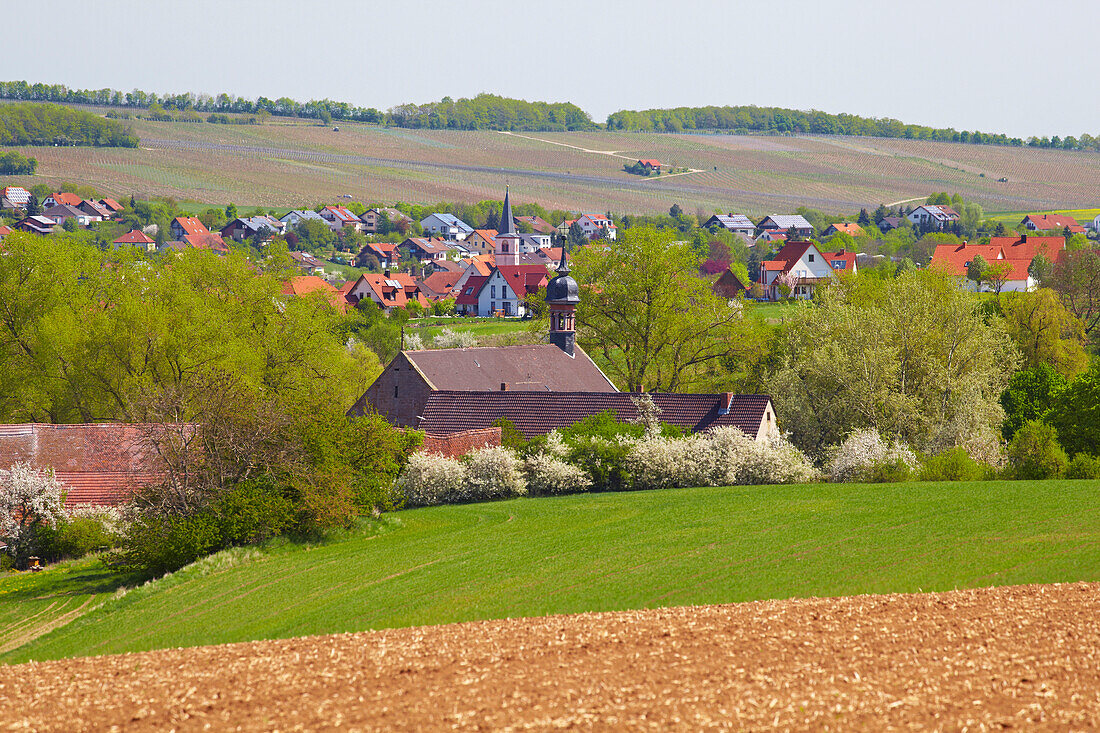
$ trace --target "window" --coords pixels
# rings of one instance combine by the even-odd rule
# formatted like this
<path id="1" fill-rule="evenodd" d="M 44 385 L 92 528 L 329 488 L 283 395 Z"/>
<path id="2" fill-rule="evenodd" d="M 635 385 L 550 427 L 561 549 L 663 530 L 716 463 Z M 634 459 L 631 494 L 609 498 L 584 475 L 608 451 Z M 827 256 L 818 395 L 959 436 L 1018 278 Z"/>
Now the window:
<path id="1" fill-rule="evenodd" d="M 494 298 L 496 297 L 496 286 L 492 284 L 491 289 L 491 297 Z"/>
<path id="2" fill-rule="evenodd" d="M 394 385 L 394 399 L 398 398 L 398 395 L 399 389 L 398 385 Z"/>
<path id="3" fill-rule="evenodd" d="M 815 255 L 813 254 L 809 254 L 808 257 L 808 261 L 810 262 L 814 262 L 815 260 Z"/>
<path id="4" fill-rule="evenodd" d="M 496 306 L 495 301 L 491 301 L 490 308 L 491 313 L 496 311 Z"/>

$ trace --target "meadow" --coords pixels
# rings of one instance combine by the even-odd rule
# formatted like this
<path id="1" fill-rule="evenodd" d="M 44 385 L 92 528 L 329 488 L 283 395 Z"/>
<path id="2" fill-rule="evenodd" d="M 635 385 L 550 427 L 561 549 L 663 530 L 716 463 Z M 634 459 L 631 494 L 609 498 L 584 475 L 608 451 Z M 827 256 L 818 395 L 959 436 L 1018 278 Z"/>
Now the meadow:
<path id="1" fill-rule="evenodd" d="M 738 211 L 756 216 L 791 211 L 803 205 L 838 214 L 853 214 L 862 207 L 922 200 L 932 191 L 956 192 L 996 212 L 1084 209 L 1098 205 L 1094 183 L 1100 170 L 1100 153 L 853 137 L 593 132 L 539 133 L 397 129 L 343 122 L 339 131 L 305 121 L 282 120 L 264 125 L 224 125 L 132 120 L 142 143 L 138 149 L 40 148 L 20 150 L 39 159 L 38 175 L 3 179 L 11 184 L 82 182 L 114 197 L 170 196 L 194 203 L 287 209 L 335 200 L 344 193 L 366 203 L 476 201 L 501 198 L 503 185 L 510 182 L 517 202 L 536 202 L 547 208 L 622 213 L 664 213 L 676 202 L 688 212 Z M 638 158 L 656 158 L 670 166 L 692 169 L 689 174 L 642 177 L 627 174 L 621 166 Z"/>
<path id="2" fill-rule="evenodd" d="M 990 482 L 974 483 L 843 484 L 686 489 L 630 493 L 604 493 L 418 509 L 392 513 L 324 544 L 280 542 L 263 549 L 234 550 L 207 558 L 172 575 L 125 591 L 117 590 L 126 579 L 109 576 L 92 560 L 61 564 L 36 575 L 18 574 L 0 578 L 0 621 L 29 642 L 0 656 L 5 663 L 250 640 L 499 618 L 804 597 L 946 590 L 1000 585 L 1100 580 L 1100 481 Z M 86 603 L 82 616 L 55 629 L 65 611 Z"/>

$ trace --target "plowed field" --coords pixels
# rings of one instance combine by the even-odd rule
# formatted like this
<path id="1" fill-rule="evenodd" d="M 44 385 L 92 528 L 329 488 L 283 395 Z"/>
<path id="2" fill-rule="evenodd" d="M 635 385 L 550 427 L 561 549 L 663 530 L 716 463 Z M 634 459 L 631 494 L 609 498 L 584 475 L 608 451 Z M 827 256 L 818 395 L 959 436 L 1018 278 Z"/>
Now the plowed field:
<path id="1" fill-rule="evenodd" d="M 982 730 L 1006 728 L 1081 730 L 1100 728 L 1100 584 L 1076 583 L 918 594 L 755 602 L 743 604 L 493 621 L 65 660 L 0 668 L 0 725 L 5 729 L 59 730 L 588 729 L 644 729 Z"/>

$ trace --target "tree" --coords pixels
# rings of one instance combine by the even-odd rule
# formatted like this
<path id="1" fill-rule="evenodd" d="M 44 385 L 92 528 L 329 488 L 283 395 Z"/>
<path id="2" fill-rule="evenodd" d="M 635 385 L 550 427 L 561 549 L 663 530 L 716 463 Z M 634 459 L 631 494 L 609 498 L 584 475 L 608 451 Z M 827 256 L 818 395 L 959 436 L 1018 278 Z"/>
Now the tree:
<path id="1" fill-rule="evenodd" d="M 999 295 L 1013 272 L 1013 266 L 1007 262 L 999 261 L 987 267 L 984 280 L 989 283 L 995 293 Z"/>
<path id="2" fill-rule="evenodd" d="M 589 240 L 580 224 L 575 221 L 569 227 L 567 239 L 568 250 L 571 252 L 580 247 L 588 243 Z"/>
<path id="3" fill-rule="evenodd" d="M 41 214 L 41 207 L 39 199 L 36 195 L 32 194 L 29 198 L 26 207 L 26 212 L 27 216 L 35 216 Z"/>
<path id="4" fill-rule="evenodd" d="M 1027 421 L 1016 433 L 1008 445 L 1007 451 L 1010 464 L 1017 479 L 1036 480 L 1060 478 L 1064 475 L 1068 462 L 1067 455 L 1059 444 L 1057 431 L 1050 425 L 1036 421 Z"/>
<path id="5" fill-rule="evenodd" d="M 77 231 L 79 227 L 78 223 L 74 217 L 68 217 L 63 220 L 62 229 L 67 232 L 73 232 Z"/>
<path id="6" fill-rule="evenodd" d="M 682 207 L 678 204 L 673 204 L 670 208 L 669 213 L 671 217 L 678 219 L 683 213 Z"/>
<path id="7" fill-rule="evenodd" d="M 857 219 L 857 223 L 861 226 L 868 226 L 871 222 L 871 218 L 866 208 L 861 208 L 859 215 Z"/>
<path id="8" fill-rule="evenodd" d="M 1040 251 L 1033 259 L 1029 265 L 1028 270 L 1028 274 L 1039 283 L 1042 287 L 1050 277 L 1053 271 L 1053 264 L 1049 258 Z"/>
<path id="9" fill-rule="evenodd" d="M 1033 368 L 1043 364 L 1049 364 L 1063 376 L 1071 379 L 1088 367 L 1088 357 L 1083 347 L 1084 335 L 1080 321 L 1065 309 L 1053 291 L 1046 287 L 1030 293 L 1011 293 L 1000 301 L 1000 309 L 1005 319 L 1006 327 L 1020 350 L 1025 368 Z"/>
<path id="10" fill-rule="evenodd" d="M 984 282 L 989 271 L 990 267 L 989 263 L 982 255 L 978 254 L 966 266 L 968 279 L 976 283 L 976 289 L 980 291 L 982 282 Z"/>
<path id="11" fill-rule="evenodd" d="M 63 499 L 63 488 L 51 469 L 42 471 L 24 463 L 17 463 L 6 469 L 0 469 L 0 536 L 12 549 L 17 567 L 25 567 L 27 558 L 37 552 L 38 532 L 43 527 L 53 527 L 64 518 Z"/>
<path id="12" fill-rule="evenodd" d="M 773 396 L 783 428 L 790 431 L 794 443 L 807 452 L 818 453 L 827 446 L 840 443 L 853 429 L 873 428 L 883 435 L 895 435 L 921 450 L 934 452 L 977 441 L 986 446 L 996 443 L 1004 415 L 998 401 L 1020 357 L 1000 318 L 990 318 L 975 295 L 959 289 L 954 279 L 930 271 L 904 272 L 896 278 L 852 278 L 816 288 L 813 307 L 796 310 L 780 333 L 765 389 Z"/>
<path id="13" fill-rule="evenodd" d="M 890 215 L 890 211 L 884 204 L 880 204 L 876 209 L 873 216 L 874 223 L 877 225 L 881 223 L 883 219 Z"/>
<path id="14" fill-rule="evenodd" d="M 1001 395 L 1000 402 L 1005 412 L 1005 417 L 1002 427 L 1002 434 L 1005 440 L 1010 440 L 1026 421 L 1042 419 L 1052 406 L 1055 397 L 1068 383 L 1066 379 L 1048 364 L 1042 363 L 1013 374 L 1005 391 Z"/>
<path id="15" fill-rule="evenodd" d="M 1085 335 L 1093 339 L 1098 335 L 1097 328 L 1100 324 L 1100 254 L 1093 249 L 1064 252 L 1060 261 L 1055 264 L 1050 279 L 1050 286 L 1058 295 L 1064 306 L 1082 322 Z"/>
<path id="16" fill-rule="evenodd" d="M 231 222 L 236 219 L 237 219 L 239 215 L 237 205 L 231 203 L 226 206 L 225 211 L 225 218 L 227 222 Z"/>
<path id="17" fill-rule="evenodd" d="M 1054 395 L 1051 406 L 1044 419 L 1056 428 L 1066 451 L 1072 456 L 1081 453 L 1100 456 L 1100 366 L 1094 365 L 1090 370 L 1079 376 Z"/>
<path id="18" fill-rule="evenodd" d="M 585 247 L 575 255 L 574 275 L 581 285 L 581 302 L 577 312 L 578 340 L 584 348 L 598 354 L 611 379 L 628 391 L 679 391 L 691 386 L 700 368 L 737 348 L 736 334 L 743 323 L 740 310 L 712 292 L 710 283 L 697 276 L 701 258 L 688 243 L 676 241 L 672 232 L 650 228 L 637 228 L 625 231 L 619 239 L 597 247 Z"/>

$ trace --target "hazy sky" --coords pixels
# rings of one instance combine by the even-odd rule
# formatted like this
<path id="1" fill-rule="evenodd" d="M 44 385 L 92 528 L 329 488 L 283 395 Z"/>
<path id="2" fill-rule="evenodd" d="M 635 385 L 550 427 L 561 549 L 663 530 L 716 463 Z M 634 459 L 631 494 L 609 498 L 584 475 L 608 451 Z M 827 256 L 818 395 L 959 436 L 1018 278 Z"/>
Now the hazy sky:
<path id="1" fill-rule="evenodd" d="M 384 109 L 403 102 L 422 102 L 489 92 L 532 100 L 573 101 L 601 121 L 615 110 L 676 106 L 757 104 L 893 117 L 909 122 L 1015 135 L 1100 133 L 1100 97 L 1095 92 L 1100 46 L 1091 34 L 1100 18 L 1097 0 L 928 0 L 904 5 L 870 0 L 758 0 L 754 2 L 706 0 L 567 0 L 536 2 L 455 1 L 249 0 L 101 0 L 95 3 L 55 0 L 46 7 L 34 2 L 8 3 L 1 18 L 0 79 L 63 83 L 73 87 L 170 92 L 226 92 L 248 97 L 328 98 Z"/>

